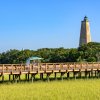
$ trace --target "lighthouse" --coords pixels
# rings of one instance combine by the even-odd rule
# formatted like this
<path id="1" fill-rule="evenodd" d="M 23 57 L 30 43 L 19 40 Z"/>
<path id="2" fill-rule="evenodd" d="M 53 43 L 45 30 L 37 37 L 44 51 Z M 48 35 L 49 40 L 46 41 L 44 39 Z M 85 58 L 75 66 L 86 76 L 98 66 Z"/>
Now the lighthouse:
<path id="1" fill-rule="evenodd" d="M 81 26 L 80 35 L 79 46 L 84 45 L 82 44 L 86 44 L 90 42 L 91 42 L 91 38 L 90 29 L 89 21 L 87 17 L 85 16 L 83 21 L 81 22 Z"/>

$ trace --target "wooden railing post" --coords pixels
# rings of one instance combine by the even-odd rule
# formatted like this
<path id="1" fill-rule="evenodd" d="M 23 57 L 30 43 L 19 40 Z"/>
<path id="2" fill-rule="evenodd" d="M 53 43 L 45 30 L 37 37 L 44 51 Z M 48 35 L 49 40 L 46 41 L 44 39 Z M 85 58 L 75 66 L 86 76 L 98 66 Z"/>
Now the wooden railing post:
<path id="1" fill-rule="evenodd" d="M 74 63 L 74 70 L 76 70 L 76 63 Z"/>
<path id="2" fill-rule="evenodd" d="M 70 69 L 70 65 L 68 63 L 68 71 Z"/>
<path id="3" fill-rule="evenodd" d="M 38 65 L 40 69 L 40 71 L 42 71 L 42 67 L 38 62 Z"/>
<path id="4" fill-rule="evenodd" d="M 22 63 L 20 69 L 20 74 L 22 74 Z"/>
<path id="5" fill-rule="evenodd" d="M 2 76 L 4 73 L 4 63 L 2 66 Z"/>
<path id="6" fill-rule="evenodd" d="M 60 72 L 62 68 L 62 67 L 61 63 L 60 66 Z"/>
<path id="7" fill-rule="evenodd" d="M 45 73 L 47 70 L 47 64 L 46 62 L 45 69 Z"/>
<path id="8" fill-rule="evenodd" d="M 38 68 L 37 71 L 39 74 L 39 63 L 37 67 Z"/>
<path id="9" fill-rule="evenodd" d="M 100 62 L 98 62 L 98 77 L 100 77 Z"/>
<path id="10" fill-rule="evenodd" d="M 31 64 L 29 64 L 29 72 L 31 72 Z"/>
<path id="11" fill-rule="evenodd" d="M 88 69 L 88 63 L 86 63 L 86 69 Z"/>
<path id="12" fill-rule="evenodd" d="M 93 71 L 94 62 L 92 62 L 92 69 Z"/>
<path id="13" fill-rule="evenodd" d="M 2 82 L 4 82 L 4 65 L 3 63 L 2 70 Z"/>
<path id="14" fill-rule="evenodd" d="M 81 65 L 81 70 L 83 66 L 82 67 L 82 62 Z"/>
<path id="15" fill-rule="evenodd" d="M 12 69 L 11 73 L 13 74 L 13 64 L 11 65 Z"/>
<path id="16" fill-rule="evenodd" d="M 56 66 L 57 65 L 53 64 L 53 70 L 52 68 L 53 73 L 55 69 L 56 71 Z"/>

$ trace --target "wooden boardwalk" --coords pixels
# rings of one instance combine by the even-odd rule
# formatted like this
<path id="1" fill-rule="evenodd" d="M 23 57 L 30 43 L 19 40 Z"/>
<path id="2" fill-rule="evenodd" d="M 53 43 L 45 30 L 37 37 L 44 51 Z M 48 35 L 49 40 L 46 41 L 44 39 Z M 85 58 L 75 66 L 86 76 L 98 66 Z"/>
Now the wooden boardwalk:
<path id="1" fill-rule="evenodd" d="M 12 81 L 10 80 L 16 81 L 16 82 L 21 80 L 20 76 L 23 75 L 25 75 L 25 79 L 27 80 L 31 80 L 33 82 L 35 79 L 35 75 L 39 74 L 40 75 L 40 79 L 42 80 L 44 75 L 45 74 L 47 78 L 48 82 L 49 81 L 50 75 L 53 74 L 54 74 L 54 78 L 57 79 L 57 73 L 60 73 L 60 76 L 63 81 L 64 74 L 65 75 L 66 73 L 66 78 L 70 78 L 70 72 L 76 80 L 77 77 L 82 77 L 80 76 L 84 75 L 84 77 L 89 78 L 87 77 L 92 77 L 94 76 L 99 78 L 100 76 L 100 62 L 94 62 L 92 63 L 41 63 L 37 65 L 33 65 L 31 64 L 28 66 L 27 66 L 24 64 L 0 64 L 0 78 L 2 82 L 4 81 L 5 77 L 6 76 L 8 75 L 9 76 L 9 80 L 7 81 Z"/>

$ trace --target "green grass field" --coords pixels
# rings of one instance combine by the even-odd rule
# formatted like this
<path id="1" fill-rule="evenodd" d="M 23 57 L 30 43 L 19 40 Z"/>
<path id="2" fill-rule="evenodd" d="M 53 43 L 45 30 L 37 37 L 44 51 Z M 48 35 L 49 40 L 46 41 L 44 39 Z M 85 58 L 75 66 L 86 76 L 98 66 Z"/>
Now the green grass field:
<path id="1" fill-rule="evenodd" d="M 16 83 L 18 84 L 15 83 L 11 84 L 13 83 L 0 84 L 0 100 L 100 100 L 100 80 L 98 79 L 89 79 L 87 80 L 79 79 L 77 80 L 70 80 L 58 81 L 54 81 L 46 82 L 40 81 L 32 83 L 28 82 L 24 83 L 20 82 L 22 83 Z"/>

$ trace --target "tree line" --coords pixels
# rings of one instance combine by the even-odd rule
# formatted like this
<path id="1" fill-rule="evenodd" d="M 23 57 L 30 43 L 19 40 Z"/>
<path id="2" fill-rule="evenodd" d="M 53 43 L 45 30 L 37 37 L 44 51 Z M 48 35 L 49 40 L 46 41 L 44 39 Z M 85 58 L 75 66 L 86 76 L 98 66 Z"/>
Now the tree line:
<path id="1" fill-rule="evenodd" d="M 43 48 L 36 50 L 37 51 L 27 49 L 23 50 L 21 50 L 11 49 L 5 52 L 0 53 L 0 64 L 15 64 L 26 63 L 26 61 L 29 57 L 36 56 L 44 58 L 42 61 L 43 62 L 48 62 L 52 63 L 61 62 L 95 62 L 100 61 L 100 43 L 95 42 L 91 42 L 87 44 L 85 44 L 77 48 L 66 49 L 62 47 L 60 48 Z"/>

